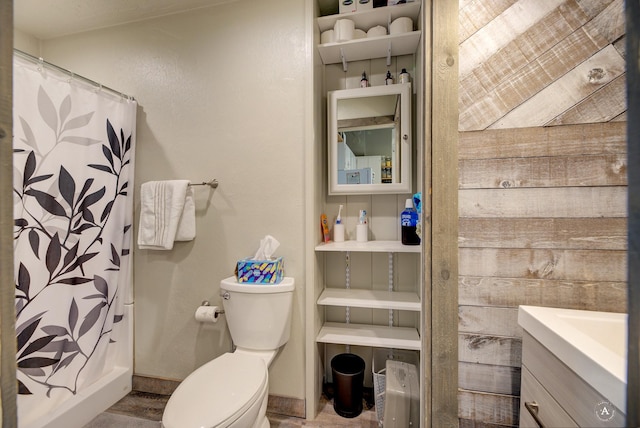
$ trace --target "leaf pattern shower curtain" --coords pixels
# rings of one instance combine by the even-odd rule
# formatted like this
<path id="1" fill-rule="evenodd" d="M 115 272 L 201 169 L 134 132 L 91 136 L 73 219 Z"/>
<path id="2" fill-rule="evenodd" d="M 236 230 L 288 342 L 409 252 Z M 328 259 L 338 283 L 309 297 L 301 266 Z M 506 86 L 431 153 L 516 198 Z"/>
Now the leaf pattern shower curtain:
<path id="1" fill-rule="evenodd" d="M 14 55 L 14 250 L 15 270 L 18 400 L 19 420 L 24 424 L 49 412 L 112 369 L 117 353 L 119 328 L 122 324 L 124 299 L 130 286 L 130 251 L 133 205 L 132 201 L 136 103 L 91 86 L 60 72 Z"/>

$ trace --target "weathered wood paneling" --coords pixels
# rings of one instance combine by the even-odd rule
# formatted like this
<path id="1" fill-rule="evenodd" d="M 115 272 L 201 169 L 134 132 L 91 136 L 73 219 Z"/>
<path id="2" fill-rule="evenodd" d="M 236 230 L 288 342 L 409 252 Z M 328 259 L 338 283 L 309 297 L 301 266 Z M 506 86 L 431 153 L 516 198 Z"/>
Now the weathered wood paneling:
<path id="1" fill-rule="evenodd" d="M 516 367 L 492 365 L 473 363 L 459 362 L 459 387 L 466 390 L 499 394 L 516 395 L 520 394 L 521 375 L 521 371 L 520 367 Z"/>
<path id="2" fill-rule="evenodd" d="M 626 217 L 626 187 L 618 186 L 616 187 L 586 187 L 564 188 L 532 188 L 459 190 L 459 210 L 461 217 L 581 217 Z"/>
<path id="3" fill-rule="evenodd" d="M 457 393 L 458 375 L 456 357 L 458 353 L 455 331 L 450 328 L 456 324 L 458 284 L 457 248 L 458 226 L 457 218 L 458 204 L 456 192 L 458 180 L 458 136 L 457 128 L 458 116 L 458 39 L 457 23 L 459 7 L 455 2 L 433 1 L 431 5 L 431 22 L 422 28 L 432 27 L 431 60 L 429 94 L 424 94 L 436 108 L 426 108 L 425 127 L 426 139 L 430 142 L 424 146 L 424 189 L 429 189 L 431 206 L 427 205 L 422 210 L 429 210 L 431 217 L 425 232 L 429 237 L 430 249 L 424 252 L 423 274 L 427 285 L 421 294 L 430 309 L 423 312 L 423 334 L 432 339 L 423 356 L 423 390 L 429 411 L 423 412 L 429 416 L 421 423 L 427 428 L 454 427 L 458 425 Z"/>
<path id="4" fill-rule="evenodd" d="M 460 161 L 460 189 L 532 187 L 603 186 L 613 186 L 626 185 L 627 177 L 626 155 L 622 154 L 606 154 L 604 155 L 552 157 L 491 159 L 465 160 Z"/>
<path id="5" fill-rule="evenodd" d="M 617 312 L 626 312 L 625 306 L 627 290 L 626 282 L 598 281 L 577 281 L 538 279 L 506 278 L 471 276 L 460 277 L 459 292 L 459 305 L 499 306 L 516 307 L 520 305 L 530 305 L 576 309 L 583 309 L 587 308 L 598 311 Z"/>
<path id="6" fill-rule="evenodd" d="M 460 264 L 460 276 L 472 275 L 507 278 L 545 279 L 566 280 L 607 281 L 621 282 L 626 280 L 626 251 L 579 250 L 545 249 L 536 250 L 524 249 L 502 249 L 486 248 L 480 249 L 460 248 L 459 260 Z"/>
<path id="7" fill-rule="evenodd" d="M 522 330 L 517 321 L 517 308 L 513 307 L 489 307 L 469 306 L 459 305 L 459 321 L 458 326 L 459 332 L 495 334 L 503 336 L 509 336 L 522 337 Z"/>
<path id="8" fill-rule="evenodd" d="M 503 412 L 518 401 L 522 332 L 517 323 L 517 307 L 521 304 L 620 312 L 626 309 L 626 164 L 624 124 L 610 123 L 605 125 L 571 126 L 463 133 L 460 138 L 459 231 L 459 399 L 461 426 L 472 421 L 489 426 L 517 426 L 517 409 L 513 419 L 488 411 L 492 406 Z"/>
<path id="9" fill-rule="evenodd" d="M 626 111 L 626 75 L 621 75 L 614 79 L 610 83 L 586 98 L 582 101 L 547 123 L 545 126 L 553 126 L 569 124 L 591 123 L 597 120 L 602 120 L 607 121 L 614 120 Z"/>
<path id="10" fill-rule="evenodd" d="M 519 0 L 517 4 L 507 9 L 473 34 L 473 36 L 461 43 L 459 52 L 460 58 L 464 58 L 459 67 L 459 74 L 462 79 L 476 67 L 485 61 L 515 38 L 524 33 L 555 8 L 564 2 L 564 0 Z"/>
<path id="11" fill-rule="evenodd" d="M 487 96 L 493 89 L 507 77 L 526 65 L 531 59 L 536 57 L 558 43 L 586 23 L 590 18 L 582 10 L 575 1 L 571 1 L 556 9 L 536 23 L 530 30 L 513 40 L 503 48 L 496 52 L 488 59 L 477 67 L 460 82 L 460 106 L 461 110 L 468 108 L 476 101 Z M 461 22 L 461 26 L 465 24 Z"/>
<path id="12" fill-rule="evenodd" d="M 490 428 L 518 426 L 520 335 L 515 317 L 520 304 L 619 312 L 626 311 L 627 193 L 625 34 L 624 0 L 497 1 L 459 0 L 460 48 L 459 131 L 459 180 L 459 404 L 460 428 Z"/>
<path id="13" fill-rule="evenodd" d="M 482 0 L 460 0 L 459 5 L 460 10 L 459 15 L 460 28 L 459 39 L 462 42 L 503 12 L 518 0 L 496 0 L 489 2 Z"/>
<path id="14" fill-rule="evenodd" d="M 505 336 L 459 333 L 459 361 L 503 366 L 520 367 L 521 363 L 521 347 L 522 343 L 520 338 L 509 337 Z"/>
<path id="15" fill-rule="evenodd" d="M 627 246 L 626 226 L 627 220 L 623 218 L 504 218 L 460 218 L 460 225 L 459 246 L 469 248 L 545 248 L 619 250 L 626 250 Z"/>
<path id="16" fill-rule="evenodd" d="M 11 285 L 15 280 L 13 274 L 13 212 L 12 197 L 10 192 L 3 192 L 0 199 L 0 276 L 3 286 L 0 292 L 0 324 L 2 333 L 0 335 L 0 424 L 4 427 L 17 427 L 16 397 L 17 393 L 16 370 L 16 344 L 15 335 L 11 334 L 15 327 L 15 297 Z M 9 0 L 0 0 L 0 181 L 6 189 L 5 183 L 9 183 L 13 180 L 12 153 L 12 104 L 13 100 L 12 85 L 13 27 L 13 2 Z"/>
<path id="17" fill-rule="evenodd" d="M 609 46 L 616 52 L 622 45 L 617 43 L 624 35 L 624 0 L 589 2 L 569 0 L 554 5 L 548 2 L 536 6 L 535 12 L 528 14 L 530 5 L 521 1 L 509 8 L 484 27 L 476 31 L 461 43 L 461 76 L 459 97 L 460 109 L 460 130 L 484 129 L 490 126 L 503 128 L 510 127 L 537 126 L 542 117 L 530 117 L 530 113 L 553 115 L 555 109 L 571 109 L 589 94 L 613 81 L 615 77 L 624 73 L 616 64 L 622 61 L 623 52 L 618 60 L 607 52 Z M 505 20 L 519 28 L 497 31 L 490 27 L 504 25 Z M 587 72 L 601 67 L 604 72 L 598 80 Z M 618 114 L 603 108 L 604 117 L 613 117 Z M 461 34 L 469 20 L 461 16 Z M 477 48 L 468 56 L 462 56 L 466 48 Z M 543 110 L 535 106 L 545 100 L 549 102 Z M 620 108 L 620 104 L 612 104 L 612 110 Z M 561 114 L 562 110 L 540 125 Z M 523 102 L 529 107 L 520 107 Z M 593 121 L 604 121 L 601 117 Z"/>
<path id="18" fill-rule="evenodd" d="M 528 128 L 467 132 L 460 133 L 459 141 L 459 160 L 465 160 L 515 158 L 551 157 L 560 156 L 578 156 L 608 154 L 626 154 L 626 123 L 600 123 L 577 126 L 566 126 L 539 128 Z M 461 171 L 460 176 L 464 176 L 465 172 Z"/>
<path id="19" fill-rule="evenodd" d="M 611 45 L 606 46 L 584 61 L 579 52 L 594 39 L 592 34 L 582 33 L 579 29 L 578 33 L 586 36 L 575 40 L 575 44 L 565 46 L 566 51 L 559 51 L 556 56 L 545 58 L 545 62 L 537 65 L 520 78 L 532 80 L 532 74 L 542 77 L 538 86 L 531 87 L 536 93 L 527 98 L 509 88 L 503 93 L 498 92 L 503 102 L 511 110 L 490 126 L 490 128 L 509 128 L 542 126 L 609 83 L 617 77 L 623 75 L 625 68 L 625 62 L 616 49 Z M 600 49 L 601 45 L 595 44 L 593 50 Z M 569 70 L 576 62 L 580 63 Z M 576 55 L 575 60 L 571 60 L 573 55 Z M 552 77 L 547 81 L 547 75 Z"/>
<path id="20" fill-rule="evenodd" d="M 459 411 L 459 417 L 464 420 L 471 420 L 481 422 L 483 427 L 508 426 L 517 426 L 518 420 L 519 400 L 517 396 L 474 392 L 464 390 L 460 390 L 458 395 Z"/>

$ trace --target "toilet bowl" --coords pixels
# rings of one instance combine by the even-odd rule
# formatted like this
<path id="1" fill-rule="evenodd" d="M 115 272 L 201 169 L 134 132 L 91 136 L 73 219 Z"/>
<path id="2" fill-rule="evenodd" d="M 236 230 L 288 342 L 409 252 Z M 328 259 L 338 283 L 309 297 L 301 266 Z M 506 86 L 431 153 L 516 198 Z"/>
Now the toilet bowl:
<path id="1" fill-rule="evenodd" d="M 268 394 L 268 372 L 265 362 L 260 358 L 240 353 L 226 353 L 197 369 L 182 382 L 171 397 L 171 405 L 168 404 L 163 415 L 162 422 L 164 428 L 193 427 L 269 427 L 267 422 L 257 420 L 261 409 L 264 405 L 263 419 L 265 414 Z"/>
<path id="2" fill-rule="evenodd" d="M 269 423 L 266 417 L 268 395 L 268 367 L 280 348 L 289 339 L 292 298 L 294 283 L 292 278 L 285 278 L 279 285 L 239 285 L 233 277 L 221 281 L 221 294 L 231 335 L 237 346 L 235 352 L 226 353 L 198 368 L 181 383 L 169 399 L 162 416 L 162 428 L 210 428 L 217 427 L 254 428 L 269 428 Z"/>

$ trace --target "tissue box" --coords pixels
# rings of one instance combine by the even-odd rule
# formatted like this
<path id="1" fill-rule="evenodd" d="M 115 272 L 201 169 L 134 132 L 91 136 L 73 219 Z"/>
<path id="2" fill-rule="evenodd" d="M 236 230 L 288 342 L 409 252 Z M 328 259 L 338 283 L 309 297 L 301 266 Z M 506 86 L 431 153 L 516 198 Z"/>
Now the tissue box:
<path id="1" fill-rule="evenodd" d="M 239 283 L 268 284 L 277 284 L 281 282 L 284 275 L 284 265 L 283 258 L 279 256 L 279 258 L 271 260 L 240 259 L 237 263 L 237 278 Z"/>

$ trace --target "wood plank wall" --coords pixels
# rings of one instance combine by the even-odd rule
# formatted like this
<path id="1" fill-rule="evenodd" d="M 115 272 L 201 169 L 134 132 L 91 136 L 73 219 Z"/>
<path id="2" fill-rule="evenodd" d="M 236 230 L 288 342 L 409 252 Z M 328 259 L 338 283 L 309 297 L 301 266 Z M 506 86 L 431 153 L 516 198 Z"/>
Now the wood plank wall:
<path id="1" fill-rule="evenodd" d="M 618 312 L 627 311 L 627 183 L 624 2 L 620 0 L 498 0 L 494 1 L 460 0 L 459 184 L 459 372 L 458 413 L 461 428 L 514 427 L 518 425 L 522 332 L 516 321 L 518 304 Z"/>
<path id="2" fill-rule="evenodd" d="M 626 122 L 482 131 L 461 133 L 459 143 L 459 404 L 461 426 L 470 426 L 467 421 L 479 421 L 497 426 L 516 426 L 518 422 L 522 331 L 517 323 L 517 305 L 533 305 L 616 312 L 626 312 Z"/>
<path id="3" fill-rule="evenodd" d="M 2 427 L 17 427 L 16 396 L 17 392 L 16 377 L 16 341 L 13 333 L 15 325 L 13 274 L 13 202 L 10 192 L 5 192 L 0 197 L 0 285 L 0 352 L 0 418 Z M 0 0 L 0 184 L 12 182 L 12 69 L 13 47 L 13 3 L 9 0 Z"/>

